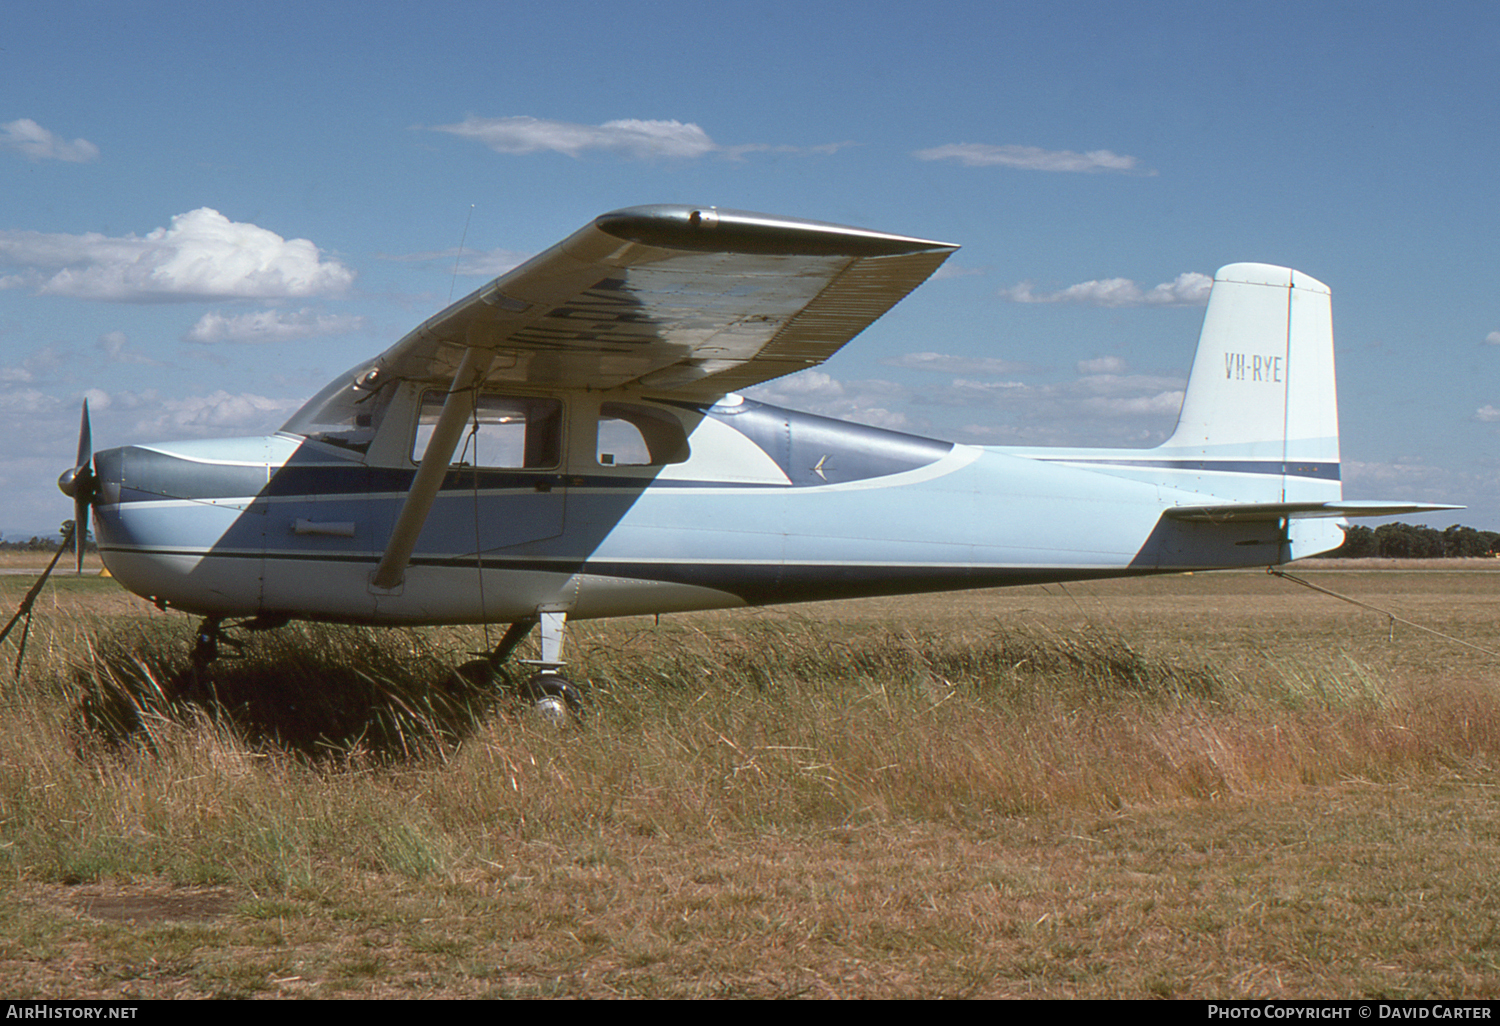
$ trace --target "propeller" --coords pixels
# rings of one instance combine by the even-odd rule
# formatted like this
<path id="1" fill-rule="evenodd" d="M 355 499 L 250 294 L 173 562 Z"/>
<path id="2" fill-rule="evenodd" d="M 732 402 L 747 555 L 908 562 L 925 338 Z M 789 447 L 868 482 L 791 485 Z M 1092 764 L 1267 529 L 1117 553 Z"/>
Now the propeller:
<path id="1" fill-rule="evenodd" d="M 58 486 L 63 493 L 74 499 L 74 524 L 73 539 L 76 572 L 81 573 L 88 532 L 91 503 L 96 494 L 97 483 L 92 464 L 92 449 L 90 421 L 87 398 L 83 403 L 78 448 L 75 466 L 64 472 L 58 480 Z"/>

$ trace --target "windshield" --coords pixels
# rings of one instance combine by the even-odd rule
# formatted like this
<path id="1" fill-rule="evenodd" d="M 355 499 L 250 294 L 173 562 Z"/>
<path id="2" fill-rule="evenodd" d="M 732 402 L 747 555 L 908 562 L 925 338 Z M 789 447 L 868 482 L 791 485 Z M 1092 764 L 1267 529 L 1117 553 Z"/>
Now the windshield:
<path id="1" fill-rule="evenodd" d="M 373 438 L 394 390 L 395 381 L 386 379 L 375 362 L 366 362 L 337 378 L 313 397 L 282 426 L 282 432 L 302 435 L 311 439 L 364 452 Z"/>

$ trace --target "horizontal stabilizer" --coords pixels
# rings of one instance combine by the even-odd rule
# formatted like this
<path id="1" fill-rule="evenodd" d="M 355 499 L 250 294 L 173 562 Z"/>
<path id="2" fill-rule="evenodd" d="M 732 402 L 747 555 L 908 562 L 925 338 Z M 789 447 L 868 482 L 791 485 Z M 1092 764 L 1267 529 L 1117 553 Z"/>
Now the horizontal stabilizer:
<path id="1" fill-rule="evenodd" d="M 1173 507 L 1164 511 L 1164 516 L 1175 520 L 1216 523 L 1274 521 L 1281 519 L 1390 516 L 1460 509 L 1465 507 L 1455 505 L 1365 500 L 1361 501 L 1266 503 L 1247 503 Z"/>

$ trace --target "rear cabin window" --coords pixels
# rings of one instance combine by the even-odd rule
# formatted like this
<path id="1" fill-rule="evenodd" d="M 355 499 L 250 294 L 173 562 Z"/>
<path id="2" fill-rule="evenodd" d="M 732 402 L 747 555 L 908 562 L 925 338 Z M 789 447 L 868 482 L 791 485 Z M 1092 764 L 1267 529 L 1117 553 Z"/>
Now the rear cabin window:
<path id="1" fill-rule="evenodd" d="M 600 405 L 596 449 L 597 462 L 603 466 L 647 466 L 683 462 L 688 458 L 689 450 L 686 434 L 680 421 L 669 413 L 650 407 L 627 403 L 609 402 Z"/>
<path id="2" fill-rule="evenodd" d="M 453 456 L 452 465 L 512 469 L 536 469 L 557 467 L 561 461 L 562 403 L 554 398 L 483 393 L 476 400 L 474 412 Z M 446 399 L 446 392 L 430 391 L 423 394 L 412 456 L 414 463 L 422 459 Z"/>

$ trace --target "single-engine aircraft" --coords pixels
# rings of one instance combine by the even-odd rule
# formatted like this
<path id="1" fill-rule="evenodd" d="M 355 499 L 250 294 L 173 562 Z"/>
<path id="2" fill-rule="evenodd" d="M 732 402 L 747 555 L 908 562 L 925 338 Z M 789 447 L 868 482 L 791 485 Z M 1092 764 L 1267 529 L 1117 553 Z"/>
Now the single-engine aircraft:
<path id="1" fill-rule="evenodd" d="M 125 446 L 92 453 L 86 404 L 77 462 L 58 483 L 75 501 L 79 563 L 91 509 L 103 562 L 121 585 L 161 606 L 204 617 L 194 658 L 212 660 L 226 619 L 261 628 L 301 619 L 372 625 L 510 624 L 487 664 L 497 669 L 533 626 L 542 628 L 529 694 L 554 710 L 571 694 L 561 668 L 568 620 L 1276 564 L 1341 545 L 1341 518 L 1458 508 L 1406 502 L 1350 502 L 1342 500 L 1329 288 L 1301 272 L 1265 264 L 1235 263 L 1217 272 L 1178 424 L 1156 449 L 1024 448 L 959 444 L 783 409 L 741 396 L 738 390 L 821 363 L 930 276 L 957 246 L 827 223 L 707 207 L 658 204 L 613 211 L 430 318 L 378 357 L 333 380 L 272 436 Z"/>

